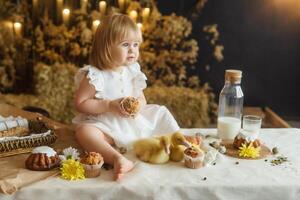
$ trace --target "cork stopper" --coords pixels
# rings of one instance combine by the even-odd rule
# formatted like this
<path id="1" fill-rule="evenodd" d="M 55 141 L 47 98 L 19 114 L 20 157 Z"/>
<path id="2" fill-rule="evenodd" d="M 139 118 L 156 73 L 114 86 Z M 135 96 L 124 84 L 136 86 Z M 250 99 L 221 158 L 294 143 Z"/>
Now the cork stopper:
<path id="1" fill-rule="evenodd" d="M 226 70 L 225 73 L 225 81 L 228 81 L 232 83 L 240 83 L 241 81 L 242 75 L 242 71 L 238 70 L 228 69 L 230 70 Z"/>

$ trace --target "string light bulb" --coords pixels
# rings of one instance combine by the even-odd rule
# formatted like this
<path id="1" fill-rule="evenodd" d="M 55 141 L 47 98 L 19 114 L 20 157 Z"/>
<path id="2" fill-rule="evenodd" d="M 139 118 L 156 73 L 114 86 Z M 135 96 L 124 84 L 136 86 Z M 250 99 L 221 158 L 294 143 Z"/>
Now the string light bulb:
<path id="1" fill-rule="evenodd" d="M 97 28 L 100 24 L 101 23 L 100 20 L 94 20 L 93 23 L 92 28 L 93 32 L 95 32 Z"/>
<path id="2" fill-rule="evenodd" d="M 141 31 L 143 26 L 144 25 L 141 25 L 143 24 L 139 22 L 138 24 L 137 22 L 137 26 Z"/>
<path id="3" fill-rule="evenodd" d="M 99 4 L 99 9 L 101 14 L 104 15 L 105 15 L 107 5 L 106 1 L 100 1 Z"/>
<path id="4" fill-rule="evenodd" d="M 66 8 L 64 9 L 63 10 L 63 14 L 68 15 L 70 14 L 70 10 Z"/>
<path id="5" fill-rule="evenodd" d="M 132 10 L 129 14 L 130 18 L 135 22 L 136 22 L 138 15 L 137 11 L 136 10 Z"/>
<path id="6" fill-rule="evenodd" d="M 146 7 L 147 8 L 144 8 L 142 12 L 142 16 L 143 20 L 147 20 L 150 14 L 150 8 Z"/>
<path id="7" fill-rule="evenodd" d="M 22 25 L 20 22 L 14 22 L 13 26 L 14 30 L 15 33 L 17 37 L 21 37 L 21 33 Z"/>
<path id="8" fill-rule="evenodd" d="M 66 8 L 64 9 L 63 9 L 62 13 L 63 11 L 63 22 L 67 25 L 69 21 L 70 11 L 70 9 Z"/>

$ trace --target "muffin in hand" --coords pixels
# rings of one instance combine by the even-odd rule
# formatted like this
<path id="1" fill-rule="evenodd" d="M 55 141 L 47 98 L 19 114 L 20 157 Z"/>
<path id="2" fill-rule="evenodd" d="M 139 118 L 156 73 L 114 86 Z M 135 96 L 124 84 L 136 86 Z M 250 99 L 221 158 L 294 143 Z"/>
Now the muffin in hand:
<path id="1" fill-rule="evenodd" d="M 123 99 L 120 104 L 121 104 L 122 109 L 126 111 L 126 112 L 132 116 L 133 116 L 137 114 L 140 108 L 140 105 L 138 99 L 134 97 L 127 97 Z"/>

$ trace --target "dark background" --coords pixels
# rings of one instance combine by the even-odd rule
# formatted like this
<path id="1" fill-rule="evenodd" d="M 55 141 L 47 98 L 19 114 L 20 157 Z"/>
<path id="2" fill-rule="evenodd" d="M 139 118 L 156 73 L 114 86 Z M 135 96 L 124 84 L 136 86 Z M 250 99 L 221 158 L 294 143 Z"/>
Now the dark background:
<path id="1" fill-rule="evenodd" d="M 197 66 L 198 66 L 197 72 L 202 83 L 209 82 L 215 93 L 218 101 L 218 95 L 224 84 L 224 75 L 225 69 L 232 68 L 243 70 L 242 87 L 245 96 L 244 101 L 244 106 L 268 106 L 285 119 L 294 120 L 300 120 L 300 9 L 300 1 L 294 0 L 208 0 L 199 18 L 193 20 L 190 16 L 191 11 L 197 0 L 158 0 L 158 5 L 160 12 L 167 15 L 173 12 L 179 15 L 185 16 L 191 20 L 193 24 L 193 32 L 191 37 L 198 41 L 200 48 L 204 37 L 202 29 L 203 25 L 217 23 L 220 36 L 219 43 L 224 45 L 224 60 L 219 63 L 212 59 L 211 53 L 204 49 L 200 49 L 199 53 Z M 209 70 L 204 67 L 206 63 L 211 63 Z"/>

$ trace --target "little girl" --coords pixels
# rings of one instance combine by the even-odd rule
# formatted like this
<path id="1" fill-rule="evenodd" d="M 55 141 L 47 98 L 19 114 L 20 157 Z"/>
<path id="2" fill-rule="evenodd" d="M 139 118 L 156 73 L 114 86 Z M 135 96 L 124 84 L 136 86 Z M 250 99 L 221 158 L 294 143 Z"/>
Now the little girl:
<path id="1" fill-rule="evenodd" d="M 145 74 L 141 72 L 139 64 L 137 62 L 139 55 L 139 47 L 142 41 L 141 31 L 127 15 L 116 14 L 107 17 L 102 21 L 96 32 L 92 47 L 90 59 L 91 64 L 79 70 L 75 77 L 75 83 L 77 90 L 75 96 L 75 105 L 77 110 L 81 113 L 72 120 L 76 125 L 76 138 L 86 151 L 96 151 L 103 155 L 105 162 L 114 166 L 115 180 L 119 180 L 123 174 L 129 171 L 133 168 L 133 162 L 126 158 L 113 148 L 113 146 L 129 148 L 136 139 L 148 137 L 153 134 L 166 133 L 172 133 L 180 129 L 175 120 L 168 110 L 164 106 L 152 105 L 147 105 L 143 91 L 146 87 L 146 78 Z M 138 99 L 140 106 L 139 112 L 132 118 L 119 104 L 124 97 L 134 97 Z"/>

